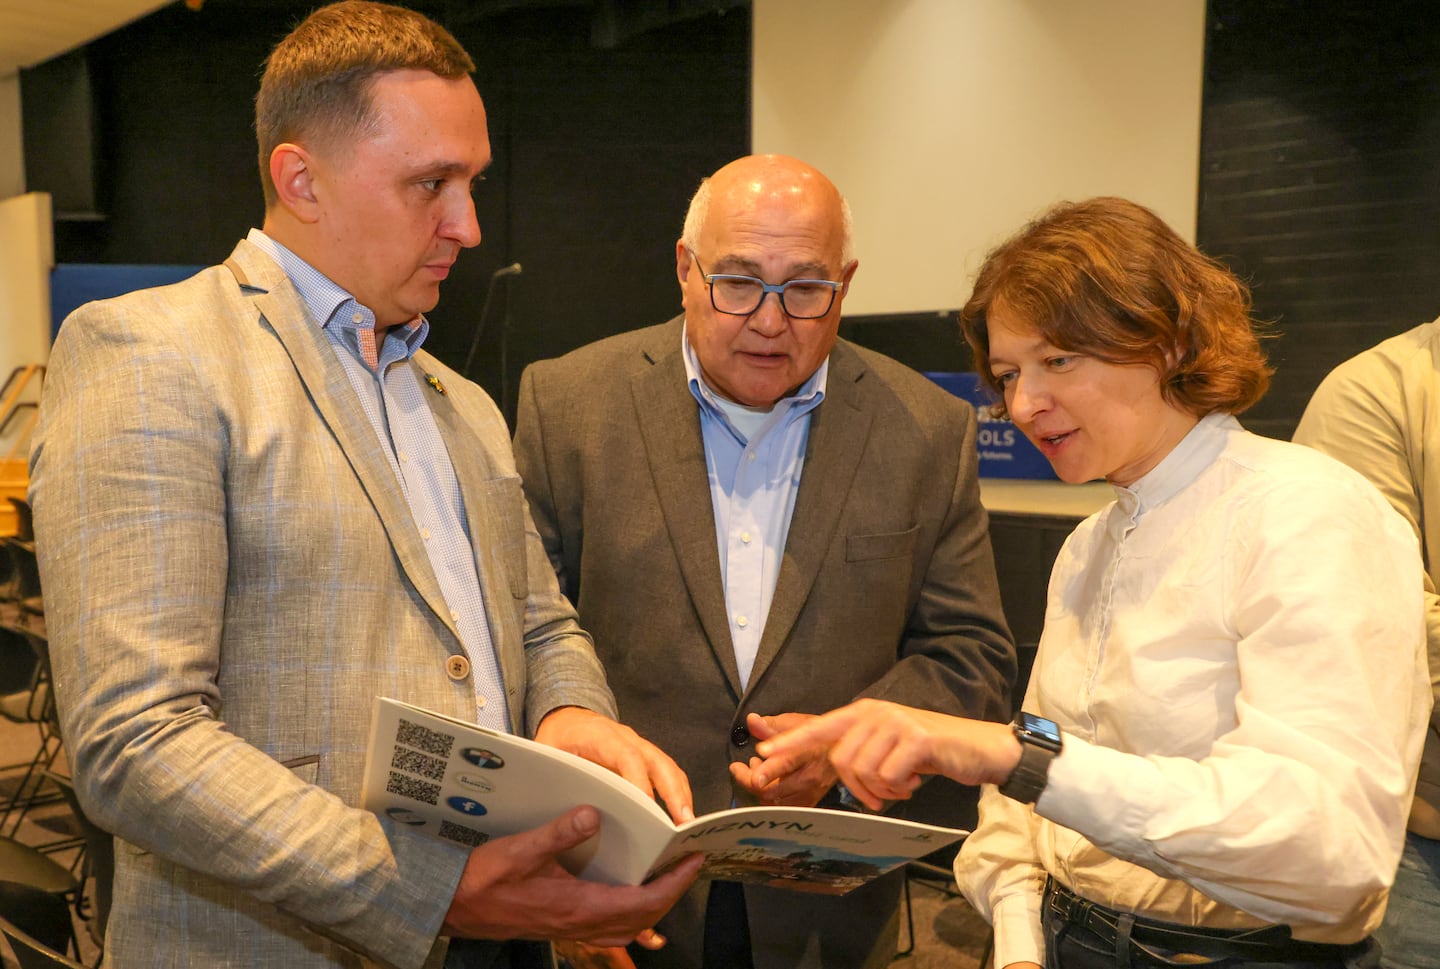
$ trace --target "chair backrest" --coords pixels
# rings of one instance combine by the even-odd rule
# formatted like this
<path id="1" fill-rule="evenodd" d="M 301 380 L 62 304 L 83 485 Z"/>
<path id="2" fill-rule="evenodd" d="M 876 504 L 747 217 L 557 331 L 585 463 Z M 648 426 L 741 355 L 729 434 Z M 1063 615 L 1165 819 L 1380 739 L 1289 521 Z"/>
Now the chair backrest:
<path id="1" fill-rule="evenodd" d="M 7 623 L 0 623 L 0 696 L 33 691 L 41 679 L 41 661 L 21 628 Z"/>
<path id="2" fill-rule="evenodd" d="M 32 509 L 26 498 L 7 496 L 16 516 L 16 528 L 15 537 L 23 541 L 34 542 L 33 515 Z"/>
<path id="3" fill-rule="evenodd" d="M 34 641 L 39 634 L 18 625 L 0 622 L 0 717 L 19 723 L 37 723 L 42 725 L 42 733 L 58 731 L 54 724 L 59 715 L 54 705 L 48 669 L 48 646 L 40 636 L 42 649 Z"/>
<path id="4" fill-rule="evenodd" d="M 80 803 L 71 778 L 48 770 L 43 775 L 61 790 L 80 828 L 85 841 L 85 863 L 88 875 L 94 878 L 94 910 L 88 921 L 90 935 L 97 944 L 102 946 L 111 906 L 115 863 L 114 837 L 111 833 L 100 828 L 87 818 Z"/>
<path id="5" fill-rule="evenodd" d="M 8 548 L 0 544 L 0 602 L 9 602 L 17 600 L 19 582 L 18 567 L 12 557 Z M 0 529 L 5 528 L 3 520 L 0 520 Z M 0 534 L 0 543 L 7 536 Z"/>
<path id="6" fill-rule="evenodd" d="M 0 712 L 9 719 L 21 722 L 34 722 L 41 725 L 43 738 L 59 734 L 58 709 L 54 699 L 47 638 L 44 634 L 26 626 L 9 623 L 0 623 L 0 639 L 21 642 L 33 658 L 36 666 L 31 687 L 23 704 L 14 703 L 14 698 L 0 694 Z"/>
<path id="7" fill-rule="evenodd" d="M 42 592 L 36 547 L 33 540 L 23 540 L 17 537 L 6 537 L 0 540 L 6 554 L 10 557 L 13 574 L 14 589 L 10 593 L 13 598 L 20 600 L 41 596 Z"/>
<path id="8" fill-rule="evenodd" d="M 82 964 L 41 943 L 4 919 L 0 917 L 0 935 L 4 936 L 10 947 L 19 969 L 87 969 Z"/>
<path id="9" fill-rule="evenodd" d="M 16 626 L 18 630 L 27 642 L 36 658 L 40 668 L 39 677 L 39 686 L 36 691 L 43 703 L 37 709 L 37 719 L 48 725 L 58 738 L 60 731 L 58 708 L 53 693 L 53 677 L 47 636 L 28 626 Z"/>

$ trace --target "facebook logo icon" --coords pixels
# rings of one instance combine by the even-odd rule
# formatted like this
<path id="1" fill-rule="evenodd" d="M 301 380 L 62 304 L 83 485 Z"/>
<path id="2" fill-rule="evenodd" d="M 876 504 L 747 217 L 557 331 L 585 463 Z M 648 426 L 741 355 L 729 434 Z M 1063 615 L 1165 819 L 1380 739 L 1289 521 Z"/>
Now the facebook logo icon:
<path id="1" fill-rule="evenodd" d="M 480 816 L 486 814 L 487 810 L 484 805 L 474 799 L 462 796 L 455 796 L 448 799 L 447 803 L 454 810 L 470 816 Z"/>

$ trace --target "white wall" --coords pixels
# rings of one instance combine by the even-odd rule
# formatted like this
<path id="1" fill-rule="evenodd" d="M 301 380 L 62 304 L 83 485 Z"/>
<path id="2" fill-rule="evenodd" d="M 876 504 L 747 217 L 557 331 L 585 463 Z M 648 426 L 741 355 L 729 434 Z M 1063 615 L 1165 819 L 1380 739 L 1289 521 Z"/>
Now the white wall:
<path id="1" fill-rule="evenodd" d="M 50 195 L 42 193 L 30 193 L 0 200 L 0 304 L 0 382 L 7 378 L 15 367 L 32 363 L 45 363 L 48 359 L 51 329 L 49 277 L 54 263 Z M 16 442 L 10 437 L 0 439 L 0 457 L 4 457 Z M 32 382 L 23 399 L 38 400 L 38 388 Z M 23 448 L 18 456 L 24 457 Z"/>
<path id="2" fill-rule="evenodd" d="M 24 192 L 23 137 L 19 79 L 17 73 L 0 77 L 0 200 Z"/>
<path id="3" fill-rule="evenodd" d="M 42 194 L 21 195 L 25 188 L 19 75 L 0 76 L 0 384 L 16 367 L 31 363 L 44 363 L 48 359 L 51 329 L 49 277 L 54 262 L 50 196 Z M 25 458 L 24 441 L 19 440 L 18 425 L 12 425 L 10 432 L 0 437 L 0 460 L 15 450 L 17 458 Z M 39 385 L 31 381 L 21 399 L 38 401 Z"/>
<path id="4" fill-rule="evenodd" d="M 754 0 L 753 151 L 793 154 L 824 170 L 848 197 L 854 211 L 860 269 L 846 304 L 847 314 L 955 309 L 965 301 L 984 253 L 1054 201 L 1118 193 L 1152 207 L 1187 239 L 1193 240 L 1196 220 L 1205 0 Z"/>

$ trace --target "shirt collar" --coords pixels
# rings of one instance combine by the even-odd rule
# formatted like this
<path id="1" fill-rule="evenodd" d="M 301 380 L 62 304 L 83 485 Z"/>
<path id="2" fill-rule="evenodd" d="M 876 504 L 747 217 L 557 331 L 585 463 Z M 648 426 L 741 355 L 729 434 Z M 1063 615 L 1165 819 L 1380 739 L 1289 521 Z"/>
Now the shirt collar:
<path id="1" fill-rule="evenodd" d="M 1114 486 L 1120 507 L 1139 513 L 1157 507 L 1170 499 L 1198 477 L 1221 453 L 1230 434 L 1243 429 L 1234 415 L 1215 411 L 1201 419 L 1157 466 L 1127 487 Z"/>
<path id="2" fill-rule="evenodd" d="M 682 353 L 688 386 L 701 407 L 725 420 L 724 410 L 719 402 L 720 398 L 704 379 L 688 337 L 688 322 L 682 325 Z M 829 358 L 827 356 L 813 374 L 791 396 L 783 398 L 776 402 L 775 409 L 793 409 L 795 416 L 807 413 L 823 401 L 827 387 Z"/>
<path id="3" fill-rule="evenodd" d="M 336 327 L 345 343 L 373 368 L 378 365 L 379 353 L 374 337 L 375 317 L 373 311 L 358 302 L 350 293 L 285 246 L 267 235 L 261 229 L 251 228 L 246 239 L 261 249 L 277 262 L 300 294 L 312 317 L 323 328 Z M 411 357 L 423 344 L 429 332 L 429 324 L 422 314 L 401 327 L 392 328 L 386 335 L 394 334 L 401 342 L 404 357 Z"/>

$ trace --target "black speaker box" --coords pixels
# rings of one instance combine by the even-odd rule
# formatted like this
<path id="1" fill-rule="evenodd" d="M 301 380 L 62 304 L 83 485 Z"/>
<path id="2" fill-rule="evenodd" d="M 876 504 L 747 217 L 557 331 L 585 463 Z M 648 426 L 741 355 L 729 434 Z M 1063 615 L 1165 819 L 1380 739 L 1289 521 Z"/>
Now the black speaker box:
<path id="1" fill-rule="evenodd" d="M 58 220 L 90 220 L 104 218 L 98 188 L 99 139 L 89 65 L 85 50 L 79 49 L 20 72 L 20 83 L 26 190 L 51 194 L 54 217 Z"/>

